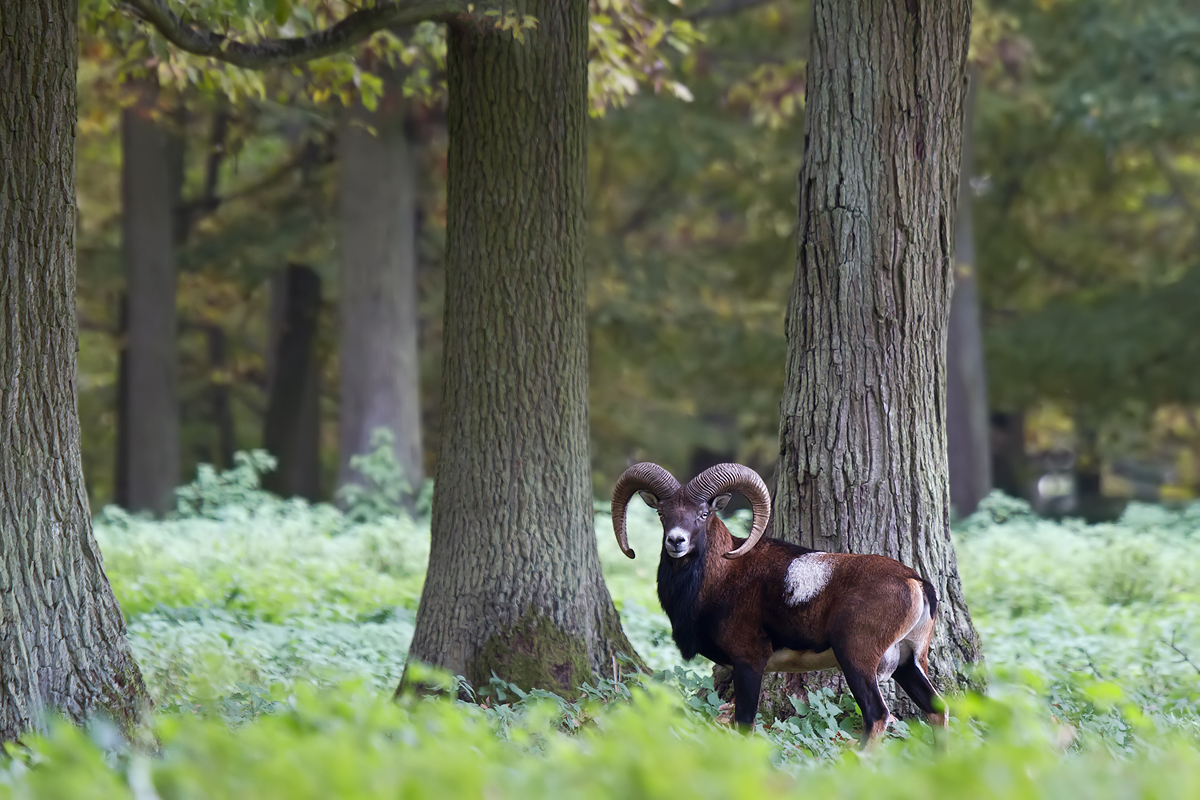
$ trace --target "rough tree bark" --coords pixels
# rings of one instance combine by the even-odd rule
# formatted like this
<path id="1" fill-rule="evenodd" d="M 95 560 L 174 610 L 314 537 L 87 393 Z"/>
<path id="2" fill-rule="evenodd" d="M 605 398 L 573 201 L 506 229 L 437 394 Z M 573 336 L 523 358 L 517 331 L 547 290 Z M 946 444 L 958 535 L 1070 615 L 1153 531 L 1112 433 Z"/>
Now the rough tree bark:
<path id="1" fill-rule="evenodd" d="M 442 428 L 437 462 L 430 562 L 409 657 L 460 673 L 476 685 L 486 684 L 491 672 L 523 686 L 568 692 L 597 673 L 612 675 L 615 652 L 633 653 L 602 579 L 595 541 L 588 451 L 586 306 L 584 278 L 587 3 L 582 0 L 535 0 L 524 10 L 539 20 L 523 45 L 490 25 L 451 27 L 448 37 L 449 158 Z"/>
<path id="2" fill-rule="evenodd" d="M 263 447 L 277 458 L 276 470 L 264 476 L 264 488 L 285 497 L 298 496 L 313 500 L 318 499 L 320 470 L 319 445 L 318 364 L 314 354 L 322 283 L 315 271 L 304 265 L 290 265 L 272 278 L 272 289 L 268 368 L 268 404 L 264 422 Z"/>
<path id="3" fill-rule="evenodd" d="M 137 102 L 122 112 L 122 178 L 123 234 L 127 278 L 126 297 L 127 322 L 122 365 L 128 370 L 121 380 L 127 409 L 121 415 L 124 476 L 116 482 L 125 494 L 117 501 L 130 510 L 163 513 L 174 506 L 174 491 L 180 479 L 180 421 L 177 382 L 177 334 L 174 244 L 179 202 L 179 181 L 174 175 L 177 144 L 173 143 L 165 112 L 158 108 L 155 88 L 145 83 L 137 87 Z"/>
<path id="4" fill-rule="evenodd" d="M 0 740 L 10 740 L 39 725 L 42 713 L 53 708 L 78 721 L 102 709 L 127 726 L 136 721 L 147 698 L 140 673 L 130 654 L 124 624 L 107 579 L 92 531 L 82 471 L 76 389 L 74 126 L 76 111 L 77 6 L 73 0 L 5 0 L 0 9 L 0 141 L 0 423 Z"/>
<path id="5" fill-rule="evenodd" d="M 969 666 L 980 659 L 980 646 L 963 597 L 950 535 L 945 412 L 945 342 L 950 299 L 951 252 L 960 159 L 971 7 L 969 0 L 816 0 L 807 82 L 804 159 L 800 175 L 798 260 L 786 327 L 788 350 L 780 429 L 781 455 L 775 506 L 776 535 L 824 551 L 885 554 L 914 567 L 935 584 L 942 603 L 931 657 L 932 677 L 943 690 L 967 684 Z"/>
<path id="6" fill-rule="evenodd" d="M 419 490 L 424 477 L 420 424 L 415 218 L 417 169 L 414 145 L 406 134 L 400 93 L 390 86 L 374 114 L 358 107 L 347 113 L 338 134 L 340 229 L 340 339 L 339 486 L 357 479 L 349 459 L 370 449 L 371 436 L 378 427 L 393 432 L 395 457 L 414 493 Z"/>
<path id="7" fill-rule="evenodd" d="M 965 115 L 954 249 L 955 259 L 953 290 L 947 337 L 947 428 L 950 495 L 953 510 L 960 516 L 971 514 L 990 490 L 992 484 L 988 404 L 981 315 L 975 259 L 972 204 L 973 196 L 969 183 L 972 175 L 973 110 L 977 82 L 972 74 Z"/>

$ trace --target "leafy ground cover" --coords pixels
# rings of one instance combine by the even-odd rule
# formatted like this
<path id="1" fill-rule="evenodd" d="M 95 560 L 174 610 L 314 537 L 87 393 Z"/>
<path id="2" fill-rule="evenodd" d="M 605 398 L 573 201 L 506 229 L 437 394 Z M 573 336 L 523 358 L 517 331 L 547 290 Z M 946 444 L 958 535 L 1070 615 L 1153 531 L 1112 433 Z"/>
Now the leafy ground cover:
<path id="1" fill-rule="evenodd" d="M 1200 610 L 1200 505 L 1177 511 L 1134 506 L 1119 523 L 1097 526 L 1040 520 L 1019 502 L 996 496 L 956 528 L 959 562 L 975 621 L 983 636 L 991 684 L 986 696 L 953 699 L 951 732 L 936 740 L 924 724 L 900 725 L 881 752 L 862 758 L 850 746 L 857 713 L 851 700 L 817 694 L 787 722 L 764 721 L 755 737 L 743 738 L 711 722 L 718 707 L 706 662 L 681 663 L 654 594 L 655 557 L 626 560 L 615 546 L 604 504 L 597 503 L 596 530 L 605 575 L 631 639 L 656 676 L 598 683 L 573 702 L 495 682 L 471 702 L 390 700 L 403 666 L 428 551 L 428 520 L 390 513 L 377 497 L 357 496 L 347 511 L 277 499 L 256 490 L 262 461 L 248 455 L 231 474 L 206 473 L 182 494 L 177 516 L 155 523 L 107 508 L 97 519 L 97 537 L 156 706 L 153 755 L 123 745 L 102 722 L 84 731 L 56 723 L 0 765 L 0 797 L 372 797 L 513 796 L 747 797 L 760 795 L 1051 797 L 1188 796 L 1200 788 Z M 640 553 L 656 553 L 660 531 L 652 513 L 635 504 L 629 525 L 632 544 Z"/>

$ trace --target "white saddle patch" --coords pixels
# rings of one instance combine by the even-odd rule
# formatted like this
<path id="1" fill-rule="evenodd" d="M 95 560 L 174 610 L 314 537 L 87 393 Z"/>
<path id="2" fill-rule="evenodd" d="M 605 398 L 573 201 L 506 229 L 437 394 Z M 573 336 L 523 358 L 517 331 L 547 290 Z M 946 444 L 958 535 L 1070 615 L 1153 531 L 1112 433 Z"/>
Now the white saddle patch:
<path id="1" fill-rule="evenodd" d="M 828 553 L 808 553 L 795 558 L 789 566 L 785 582 L 785 602 L 792 607 L 813 599 L 822 591 L 827 584 L 832 573 L 832 564 Z"/>

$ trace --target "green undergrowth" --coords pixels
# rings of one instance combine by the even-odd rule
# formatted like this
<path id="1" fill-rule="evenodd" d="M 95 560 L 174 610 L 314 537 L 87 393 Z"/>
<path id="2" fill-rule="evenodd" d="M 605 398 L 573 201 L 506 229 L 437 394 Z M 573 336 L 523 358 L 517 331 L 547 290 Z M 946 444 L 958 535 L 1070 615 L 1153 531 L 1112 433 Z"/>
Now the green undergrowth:
<path id="1" fill-rule="evenodd" d="M 263 457 L 249 454 L 229 473 L 206 472 L 181 494 L 179 513 L 157 523 L 107 509 L 95 521 L 107 571 L 127 618 L 133 647 L 156 702 L 154 757 L 122 749 L 101 722 L 84 732 L 61 724 L 28 741 L 0 771 L 0 796 L 153 797 L 732 796 L 768 795 L 1050 797 L 1187 796 L 1200 782 L 1195 746 L 1200 740 L 1200 505 L 1176 511 L 1134 505 L 1118 523 L 1097 526 L 1037 519 L 1023 503 L 995 496 L 954 530 L 963 585 L 984 643 L 990 685 L 986 697 L 952 697 L 952 729 L 936 743 L 924 723 L 898 723 L 881 752 L 862 759 L 853 749 L 860 718 L 851 699 L 815 692 L 787 721 L 762 720 L 754 737 L 739 737 L 713 721 L 720 709 L 706 661 L 681 662 L 656 599 L 654 583 L 661 531 L 652 512 L 636 502 L 630 509 L 629 534 L 638 559 L 626 560 L 615 544 L 605 504 L 597 503 L 596 536 L 605 577 L 630 640 L 655 674 L 623 683 L 600 679 L 573 702 L 494 681 L 469 703 L 449 700 L 391 702 L 411 636 L 430 542 L 426 508 L 411 516 L 392 502 L 397 492 L 359 493 L 350 509 L 279 500 L 257 490 Z M 729 524 L 745 530 L 744 513 Z"/>
<path id="2" fill-rule="evenodd" d="M 1200 754 L 1185 740 L 1161 736 L 1155 746 L 1115 759 L 1098 748 L 1065 753 L 1062 729 L 1045 719 L 1026 698 L 963 700 L 949 733 L 936 741 L 926 728 L 866 756 L 842 748 L 825 760 L 795 757 L 768 732 L 745 738 L 698 715 L 671 689 L 651 682 L 568 703 L 546 693 L 492 695 L 487 705 L 432 699 L 392 702 L 371 689 L 349 685 L 326 691 L 303 685 L 273 700 L 274 709 L 232 730 L 212 715 L 159 715 L 155 731 L 156 753 L 121 746 L 112 729 L 97 723 L 87 731 L 55 723 L 48 736 L 32 738 L 0 772 L 0 797 L 163 798 L 237 797 L 282 798 L 488 797 L 635 798 L 881 797 L 1064 798 L 1190 797 L 1200 790 Z"/>

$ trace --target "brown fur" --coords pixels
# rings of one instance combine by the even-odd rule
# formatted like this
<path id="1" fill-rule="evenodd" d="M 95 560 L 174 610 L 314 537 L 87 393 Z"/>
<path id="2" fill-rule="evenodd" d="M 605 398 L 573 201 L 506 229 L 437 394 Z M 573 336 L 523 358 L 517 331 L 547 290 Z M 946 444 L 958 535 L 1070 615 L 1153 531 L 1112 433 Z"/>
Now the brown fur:
<path id="1" fill-rule="evenodd" d="M 693 553 L 676 560 L 663 553 L 659 584 L 679 570 L 698 567 L 687 563 L 687 559 L 703 558 L 703 574 L 694 612 L 698 653 L 735 670 L 735 720 L 745 728 L 753 725 L 762 675 L 773 653 L 786 647 L 793 654 L 783 654 L 790 671 L 805 671 L 805 665 L 822 661 L 816 654 L 832 651 L 864 715 L 864 747 L 884 735 L 889 713 L 878 688 L 876 672 L 887 651 L 903 637 L 913 643 L 912 660 L 921 667 L 919 676 L 906 661 L 896 668 L 898 682 L 903 668 L 903 687 L 927 713 L 931 723 L 945 725 L 944 704 L 928 682 L 928 650 L 933 631 L 933 616 L 917 627 L 928 606 L 924 582 L 916 571 L 890 558 L 874 555 L 830 554 L 831 573 L 824 588 L 812 599 L 793 607 L 785 601 L 788 570 L 795 558 L 814 551 L 765 537 L 747 555 L 731 561 L 723 556 L 735 547 L 731 534 L 714 512 L 700 527 L 704 532 Z M 697 504 L 685 497 L 660 509 L 665 531 L 680 524 L 677 506 Z"/>

